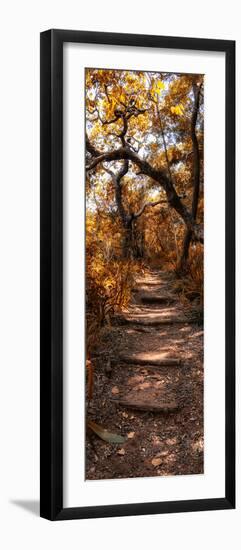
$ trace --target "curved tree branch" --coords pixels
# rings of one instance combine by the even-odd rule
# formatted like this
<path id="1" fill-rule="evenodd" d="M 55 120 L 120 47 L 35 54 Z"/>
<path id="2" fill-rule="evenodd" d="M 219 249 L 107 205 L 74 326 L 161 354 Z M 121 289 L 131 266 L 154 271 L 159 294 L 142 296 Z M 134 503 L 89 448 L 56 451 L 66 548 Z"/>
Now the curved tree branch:
<path id="1" fill-rule="evenodd" d="M 142 174 L 144 174 L 151 178 L 160 184 L 165 191 L 169 205 L 176 210 L 176 211 L 181 217 L 186 225 L 193 233 L 196 240 L 203 242 L 203 228 L 196 224 L 193 218 L 193 216 L 182 202 L 175 189 L 172 182 L 165 171 L 161 169 L 157 169 L 151 166 L 147 161 L 140 158 L 127 144 L 115 150 L 106 152 L 101 152 L 94 148 L 87 138 L 86 145 L 87 150 L 91 153 L 94 158 L 86 168 L 88 170 L 92 170 L 99 164 L 106 161 L 107 162 L 119 160 L 127 160 L 131 161 L 139 167 Z"/>
<path id="2" fill-rule="evenodd" d="M 160 204 L 167 204 L 167 201 L 165 200 L 157 200 L 159 201 L 151 202 L 145 202 L 142 206 L 138 212 L 133 214 L 133 218 L 135 219 L 141 216 L 145 210 L 146 208 L 150 207 L 154 207 Z"/>

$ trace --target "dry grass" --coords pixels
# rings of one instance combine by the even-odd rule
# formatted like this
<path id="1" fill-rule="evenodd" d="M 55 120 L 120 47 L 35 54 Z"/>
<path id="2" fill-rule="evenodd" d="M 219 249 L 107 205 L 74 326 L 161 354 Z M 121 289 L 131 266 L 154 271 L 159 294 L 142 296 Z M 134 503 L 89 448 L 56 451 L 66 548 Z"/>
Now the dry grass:
<path id="1" fill-rule="evenodd" d="M 89 263 L 87 273 L 86 301 L 87 333 L 87 353 L 91 353 L 92 350 L 99 341 L 103 327 L 107 324 L 111 325 L 111 318 L 114 313 L 120 310 L 128 305 L 130 298 L 135 276 L 141 268 L 141 264 L 130 260 L 113 260 L 106 261 L 100 253 L 96 257 L 96 254 Z"/>

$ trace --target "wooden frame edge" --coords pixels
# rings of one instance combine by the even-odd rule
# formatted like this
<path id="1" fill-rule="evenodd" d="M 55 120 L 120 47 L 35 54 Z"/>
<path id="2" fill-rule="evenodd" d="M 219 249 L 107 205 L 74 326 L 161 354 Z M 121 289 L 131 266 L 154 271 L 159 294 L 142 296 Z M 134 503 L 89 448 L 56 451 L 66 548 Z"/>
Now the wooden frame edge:
<path id="1" fill-rule="evenodd" d="M 41 308 L 40 331 L 41 344 L 40 401 L 41 412 L 40 427 L 40 516 L 50 520 L 59 520 L 136 515 L 229 509 L 235 508 L 235 45 L 234 41 L 193 38 L 163 37 L 148 35 L 134 35 L 64 30 L 55 29 L 43 32 L 40 36 L 40 114 L 41 118 L 40 151 L 41 210 L 40 214 L 41 234 L 41 273 L 40 277 L 41 295 Z M 63 339 L 62 328 L 63 317 L 62 310 L 63 287 L 62 274 L 62 230 L 63 226 L 62 211 L 63 204 L 62 197 L 63 186 L 62 157 L 63 81 L 63 58 L 62 47 L 64 41 L 152 47 L 166 47 L 176 49 L 190 49 L 212 51 L 223 51 L 226 55 L 226 245 L 226 355 L 225 420 L 226 424 L 225 463 L 225 498 L 165 502 L 67 508 L 63 508 L 63 437 L 62 433 L 63 417 L 62 393 L 63 389 L 62 344 Z"/>

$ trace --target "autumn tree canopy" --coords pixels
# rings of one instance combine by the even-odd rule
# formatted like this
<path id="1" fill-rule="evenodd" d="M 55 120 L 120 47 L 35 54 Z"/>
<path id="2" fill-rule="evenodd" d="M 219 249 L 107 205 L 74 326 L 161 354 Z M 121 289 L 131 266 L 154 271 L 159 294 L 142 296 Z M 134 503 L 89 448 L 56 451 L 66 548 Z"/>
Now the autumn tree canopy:
<path id="1" fill-rule="evenodd" d="M 150 197 L 158 191 L 160 201 L 166 200 L 169 206 L 177 212 L 189 231 L 189 235 L 199 241 L 203 240 L 202 223 L 196 223 L 197 208 L 192 207 L 192 193 L 195 187 L 197 192 L 197 178 L 200 183 L 200 153 L 203 148 L 203 106 L 202 77 L 198 75 L 180 75 L 108 70 L 86 70 L 86 100 L 87 134 L 86 138 L 87 160 L 87 169 L 90 182 L 95 178 L 106 181 L 106 173 L 111 177 L 115 192 L 115 202 L 124 225 L 128 224 L 128 214 L 135 217 L 139 212 L 129 212 L 123 207 L 122 190 L 129 180 L 130 186 L 136 181 L 136 188 L 145 186 Z"/>

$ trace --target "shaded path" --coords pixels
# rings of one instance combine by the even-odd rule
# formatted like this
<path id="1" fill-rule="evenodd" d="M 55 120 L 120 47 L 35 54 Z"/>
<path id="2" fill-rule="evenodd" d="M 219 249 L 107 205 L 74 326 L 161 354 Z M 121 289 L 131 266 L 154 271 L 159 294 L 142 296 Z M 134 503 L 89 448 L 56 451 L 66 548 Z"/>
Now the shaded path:
<path id="1" fill-rule="evenodd" d="M 203 367 L 202 362 L 203 332 L 199 326 L 189 322 L 175 292 L 175 276 L 170 272 L 160 272 L 150 271 L 137 280 L 133 293 L 133 298 L 128 310 L 114 319 L 114 326 L 108 330 L 95 358 L 95 387 L 94 398 L 88 409 L 88 416 L 111 430 L 127 436 L 126 442 L 121 445 L 111 445 L 98 439 L 94 434 L 87 433 L 87 479 L 202 473 L 203 469 Z"/>

